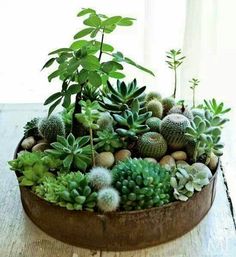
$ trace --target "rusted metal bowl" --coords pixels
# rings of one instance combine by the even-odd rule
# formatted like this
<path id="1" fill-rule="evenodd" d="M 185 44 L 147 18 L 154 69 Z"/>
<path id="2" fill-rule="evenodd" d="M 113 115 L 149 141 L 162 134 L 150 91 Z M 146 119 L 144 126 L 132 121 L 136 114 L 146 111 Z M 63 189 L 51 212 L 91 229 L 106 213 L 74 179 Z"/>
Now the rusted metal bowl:
<path id="1" fill-rule="evenodd" d="M 55 238 L 64 242 L 77 246 L 91 249 L 111 251 L 118 251 L 133 250 L 157 245 L 171 240 L 181 236 L 189 231 L 197 225 L 204 217 L 208 212 L 212 205 L 215 197 L 217 174 L 220 168 L 219 163 L 217 169 L 211 179 L 210 183 L 186 202 L 177 201 L 163 206 L 139 211 L 121 212 L 115 212 L 103 214 L 84 211 L 69 211 L 66 209 L 49 203 L 40 198 L 26 187 L 20 187 L 21 196 L 21 200 L 25 211 L 31 220 L 46 233 Z"/>

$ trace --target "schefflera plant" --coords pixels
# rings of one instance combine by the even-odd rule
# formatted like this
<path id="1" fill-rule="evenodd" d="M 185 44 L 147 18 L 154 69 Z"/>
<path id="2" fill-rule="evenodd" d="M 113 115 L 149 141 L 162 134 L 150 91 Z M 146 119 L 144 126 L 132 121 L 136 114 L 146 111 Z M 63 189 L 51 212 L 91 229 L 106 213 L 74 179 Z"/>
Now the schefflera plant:
<path id="1" fill-rule="evenodd" d="M 83 134 L 83 127 L 75 117 L 75 113 L 81 113 L 81 106 L 79 103 L 83 98 L 83 93 L 86 87 L 88 86 L 96 89 L 102 86 L 106 87 L 108 80 L 112 78 L 121 79 L 125 77 L 125 74 L 121 72 L 124 68 L 122 63 L 127 63 L 154 76 L 153 72 L 143 67 L 124 55 L 120 51 L 115 51 L 112 45 L 105 43 L 105 35 L 110 34 L 118 27 L 125 26 L 131 26 L 135 22 L 133 18 L 117 16 L 109 17 L 103 14 L 100 14 L 91 8 L 87 8 L 79 12 L 77 16 L 80 17 L 85 17 L 83 23 L 86 26 L 74 36 L 75 41 L 68 47 L 58 49 L 48 54 L 51 56 L 51 57 L 42 68 L 47 68 L 54 64 L 55 64 L 56 68 L 48 77 L 49 83 L 55 78 L 59 78 L 62 82 L 62 86 L 61 91 L 57 92 L 52 95 L 45 101 L 45 105 L 51 104 L 48 115 L 50 115 L 56 107 L 58 105 L 62 102 L 62 106 L 66 108 L 71 104 L 71 95 L 76 95 L 75 100 L 75 105 L 72 123 L 72 133 L 76 136 Z M 101 57 L 106 54 L 106 60 Z M 87 37 L 87 39 L 82 40 L 82 38 Z"/>

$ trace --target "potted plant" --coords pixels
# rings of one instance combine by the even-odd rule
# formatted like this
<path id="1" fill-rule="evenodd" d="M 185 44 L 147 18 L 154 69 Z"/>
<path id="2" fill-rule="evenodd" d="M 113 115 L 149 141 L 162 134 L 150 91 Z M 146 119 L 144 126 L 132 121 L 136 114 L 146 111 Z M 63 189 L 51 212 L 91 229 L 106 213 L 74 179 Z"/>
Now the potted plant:
<path id="1" fill-rule="evenodd" d="M 145 247 L 168 241 L 185 233 L 194 227 L 206 214 L 214 201 L 216 177 L 223 146 L 220 142 L 222 127 L 228 120 L 224 116 L 230 109 L 225 109 L 223 103 L 219 103 L 214 99 L 195 107 L 195 94 L 192 108 L 187 106 L 184 101 L 176 102 L 177 70 L 184 58 L 179 50 L 170 50 L 167 54 L 167 63 L 174 72 L 175 84 L 173 97 L 164 98 L 157 92 L 146 92 L 146 87 L 139 87 L 135 78 L 130 84 L 120 80 L 125 77 L 123 64 L 128 64 L 154 76 L 152 71 L 138 64 L 105 42 L 105 37 L 121 26 L 132 26 L 134 18 L 117 16 L 109 17 L 89 8 L 79 12 L 78 16 L 83 18 L 85 27 L 74 36 L 74 41 L 69 47 L 57 49 L 49 54 L 50 58 L 42 68 L 54 67 L 56 68 L 48 77 L 49 82 L 56 77 L 62 82 L 61 90 L 48 97 L 44 104 L 50 105 L 47 117 L 37 117 L 27 123 L 24 128 L 24 137 L 18 145 L 13 161 L 9 161 L 11 169 L 15 171 L 19 182 L 23 207 L 30 218 L 47 233 L 61 240 L 75 245 L 94 249 L 117 250 L 127 250 Z M 194 95 L 199 81 L 194 78 L 191 82 Z M 62 103 L 63 110 L 55 114 L 55 108 Z"/>

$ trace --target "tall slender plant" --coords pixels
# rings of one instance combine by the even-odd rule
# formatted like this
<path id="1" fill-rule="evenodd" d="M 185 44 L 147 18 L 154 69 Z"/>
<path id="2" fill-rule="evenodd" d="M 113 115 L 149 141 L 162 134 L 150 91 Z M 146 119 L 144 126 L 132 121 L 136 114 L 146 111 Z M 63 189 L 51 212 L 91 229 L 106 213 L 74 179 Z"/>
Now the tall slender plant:
<path id="1" fill-rule="evenodd" d="M 94 88 L 98 88 L 104 85 L 106 86 L 108 80 L 112 78 L 119 79 L 124 78 L 125 74 L 121 72 L 124 68 L 123 63 L 129 64 L 137 68 L 154 76 L 153 72 L 138 64 L 129 58 L 124 56 L 121 52 L 115 51 L 112 45 L 105 43 L 105 34 L 111 34 L 117 27 L 126 26 L 131 26 L 135 19 L 128 17 L 115 16 L 109 17 L 103 14 L 100 14 L 90 8 L 80 10 L 77 16 L 80 17 L 84 17 L 83 23 L 86 27 L 75 34 L 73 43 L 68 47 L 60 48 L 48 54 L 52 56 L 43 67 L 43 69 L 55 64 L 57 68 L 48 77 L 49 83 L 55 78 L 59 78 L 62 82 L 62 86 L 61 91 L 55 93 L 46 99 L 45 105 L 51 104 L 48 114 L 49 116 L 60 102 L 65 109 L 71 104 L 71 96 L 75 94 L 75 106 L 72 123 L 72 133 L 76 136 L 83 134 L 83 127 L 75 117 L 75 113 L 81 113 L 81 107 L 79 103 L 83 98 L 83 91 L 87 86 L 91 86 Z M 102 60 L 103 53 L 107 56 L 106 60 Z M 86 37 L 88 39 L 80 39 Z"/>
<path id="2" fill-rule="evenodd" d="M 173 97 L 176 98 L 177 84 L 177 68 L 182 64 L 184 59 L 185 59 L 185 56 L 182 55 L 181 50 L 181 49 L 178 50 L 172 49 L 167 53 L 166 57 L 167 57 L 166 63 L 168 64 L 168 65 L 170 69 L 174 70 L 174 88 Z"/>
<path id="3" fill-rule="evenodd" d="M 192 105 L 194 109 L 196 105 L 196 93 L 195 95 L 196 91 L 196 87 L 199 85 L 200 81 L 198 79 L 194 78 L 191 78 L 193 79 L 188 82 L 191 83 L 190 89 L 192 89 L 193 96 L 192 101 L 193 101 Z"/>

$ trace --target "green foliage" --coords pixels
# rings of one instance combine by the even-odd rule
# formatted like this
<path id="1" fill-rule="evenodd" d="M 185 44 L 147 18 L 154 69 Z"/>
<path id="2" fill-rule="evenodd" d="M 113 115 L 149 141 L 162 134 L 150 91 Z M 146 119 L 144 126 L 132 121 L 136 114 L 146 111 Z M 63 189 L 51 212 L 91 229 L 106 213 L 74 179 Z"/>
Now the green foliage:
<path id="1" fill-rule="evenodd" d="M 134 19 L 127 17 L 116 16 L 108 17 L 102 14 L 98 14 L 95 10 L 88 8 L 81 11 L 78 16 L 84 18 L 84 28 L 75 34 L 74 39 L 75 39 L 69 47 L 61 48 L 49 53 L 50 58 L 43 67 L 43 69 L 55 65 L 56 69 L 48 76 L 49 83 L 55 78 L 59 78 L 62 82 L 62 87 L 61 91 L 55 93 L 46 100 L 44 104 L 51 104 L 49 111 L 49 116 L 58 105 L 62 102 L 63 107 L 67 108 L 71 102 L 71 95 L 81 93 L 84 87 L 89 86 L 96 88 L 106 84 L 109 78 L 123 78 L 126 76 L 120 71 L 124 69 L 123 65 L 120 63 L 126 63 L 154 76 L 153 72 L 145 68 L 126 57 L 120 52 L 114 50 L 113 46 L 109 45 L 104 42 L 104 36 L 113 32 L 117 27 L 124 26 L 132 26 Z M 102 61 L 102 53 L 107 55 L 106 61 Z"/>
<path id="2" fill-rule="evenodd" d="M 87 176 L 79 172 L 72 172 L 67 174 L 61 174 L 57 177 L 49 178 L 45 178 L 42 183 L 34 188 L 35 193 L 47 201 L 68 209 L 69 210 L 82 210 L 93 211 L 96 206 L 97 198 L 97 194 L 92 188 L 89 183 Z"/>
<path id="3" fill-rule="evenodd" d="M 168 146 L 173 149 L 176 150 L 181 149 L 185 146 L 188 141 L 188 137 L 185 135 L 186 129 L 190 124 L 190 121 L 184 116 L 180 114 L 169 114 L 163 119 L 161 123 L 161 127 L 160 131 L 163 136 L 167 142 Z"/>
<path id="4" fill-rule="evenodd" d="M 219 105 L 217 102 L 214 98 L 213 99 L 208 101 L 206 100 L 204 100 L 205 105 L 204 108 L 205 109 L 210 111 L 213 115 L 214 116 L 218 115 L 220 116 L 227 113 L 232 109 L 230 108 L 228 108 L 224 109 L 224 104 L 222 101 Z"/>
<path id="5" fill-rule="evenodd" d="M 138 114 L 138 112 L 133 112 L 129 110 L 126 110 L 122 115 L 114 114 L 114 118 L 117 122 L 121 128 L 116 129 L 116 131 L 119 135 L 123 137 L 127 137 L 133 139 L 137 139 L 137 135 L 148 131 L 150 129 L 149 128 L 145 123 L 146 120 L 152 116 L 151 112 L 147 112 L 143 114 Z"/>
<path id="6" fill-rule="evenodd" d="M 117 149 L 123 147 L 124 144 L 119 135 L 115 132 L 108 130 L 97 131 L 97 138 L 94 138 L 94 142 L 96 143 L 95 148 L 96 149 L 102 152 L 102 151 L 109 152 L 114 152 L 116 148 Z"/>
<path id="7" fill-rule="evenodd" d="M 25 152 L 19 154 L 17 158 L 13 160 L 8 162 L 10 166 L 11 170 L 13 170 L 21 173 L 23 175 L 18 178 L 21 186 L 33 186 L 39 184 L 44 178 L 45 177 L 49 177 L 54 175 L 50 172 L 51 170 L 60 169 L 63 163 L 59 160 L 50 156 L 48 156 L 44 153 L 40 152 L 32 152 L 23 151 Z"/>
<path id="8" fill-rule="evenodd" d="M 76 139 L 75 138 L 72 133 L 70 133 L 67 138 L 60 136 L 57 137 L 57 142 L 52 143 L 51 146 L 54 148 L 46 150 L 46 152 L 55 157 L 63 161 L 63 165 L 64 167 L 67 171 L 72 170 L 70 169 L 75 170 L 79 169 L 80 170 L 85 171 L 87 168 L 91 163 L 92 152 L 91 149 L 90 145 L 88 145 L 89 140 L 89 136 L 80 137 Z"/>
<path id="9" fill-rule="evenodd" d="M 159 159 L 164 156 L 167 150 L 167 144 L 165 140 L 162 135 L 156 132 L 149 132 L 145 133 L 139 138 L 138 145 L 139 152 L 142 158 L 143 157 L 150 157 L 154 158 Z"/>
<path id="10" fill-rule="evenodd" d="M 104 188 L 99 191 L 98 193 L 97 204 L 100 210 L 104 212 L 109 212 L 117 210 L 117 209 L 119 206 L 120 199 L 119 194 L 116 189 L 115 189 L 111 187 L 107 187 L 109 188 Z"/>
<path id="11" fill-rule="evenodd" d="M 65 128 L 66 134 L 69 134 L 72 128 L 72 123 L 73 115 L 75 106 L 76 105 L 72 104 L 67 108 L 64 108 L 62 112 L 60 114 L 65 125 Z"/>
<path id="12" fill-rule="evenodd" d="M 181 50 L 182 49 L 177 50 L 173 49 L 168 52 L 167 53 L 167 59 L 166 63 L 167 63 L 170 69 L 174 70 L 174 91 L 173 95 L 174 99 L 176 97 L 177 83 L 177 71 L 178 67 L 182 64 L 184 59 L 185 59 L 185 56 L 182 55 Z"/>
<path id="13" fill-rule="evenodd" d="M 196 102 L 195 97 L 195 91 L 197 86 L 199 85 L 200 81 L 198 79 L 192 78 L 193 79 L 188 82 L 191 84 L 190 89 L 192 89 L 193 93 L 193 105 L 192 103 L 194 109 L 195 107 Z"/>
<path id="14" fill-rule="evenodd" d="M 182 201 L 186 201 L 191 197 L 193 196 L 195 190 L 196 191 L 201 191 L 201 190 L 205 185 L 209 184 L 209 174 L 203 169 L 200 171 L 191 166 L 187 166 L 184 168 L 177 168 L 175 172 L 174 176 L 171 177 L 170 183 L 174 190 L 174 197 L 178 200 Z"/>
<path id="15" fill-rule="evenodd" d="M 149 101 L 146 106 L 147 110 L 151 112 L 152 112 L 152 116 L 155 117 L 160 118 L 161 120 L 163 113 L 163 107 L 161 102 L 156 99 L 152 99 L 154 100 Z"/>
<path id="16" fill-rule="evenodd" d="M 24 127 L 24 135 L 25 137 L 36 136 L 36 137 L 39 136 L 38 126 L 39 118 L 33 118 L 33 119 L 27 122 Z"/>
<path id="17" fill-rule="evenodd" d="M 135 101 L 135 100 L 139 100 L 146 88 L 145 86 L 140 88 L 137 87 L 137 82 L 135 78 L 131 83 L 127 84 L 124 83 L 126 82 L 120 82 L 118 79 L 117 82 L 116 89 L 111 85 L 109 81 L 107 83 L 107 87 L 108 91 L 105 95 L 102 105 L 104 108 L 112 112 L 115 112 L 120 113 L 126 110 L 131 108 Z"/>
<path id="18" fill-rule="evenodd" d="M 114 120 L 112 116 L 111 116 L 109 112 L 102 112 L 99 117 L 97 121 L 97 125 L 99 126 L 99 130 L 108 130 L 112 132 L 114 130 L 113 127 Z"/>
<path id="19" fill-rule="evenodd" d="M 84 101 L 89 100 L 92 102 L 96 101 L 100 101 L 101 99 L 101 97 L 100 90 L 95 87 L 95 88 L 90 85 L 86 85 L 88 86 L 84 87 L 83 92 L 83 99 Z"/>
<path id="20" fill-rule="evenodd" d="M 120 162 L 114 167 L 112 171 L 113 175 L 113 184 L 120 194 L 121 198 L 120 208 L 127 211 L 144 209 L 159 206 L 169 202 L 171 197 L 172 191 L 170 184 L 170 176 L 169 171 L 157 164 L 152 163 L 141 159 L 127 159 L 126 161 Z"/>
<path id="21" fill-rule="evenodd" d="M 109 170 L 103 167 L 93 167 L 88 174 L 88 177 L 89 181 L 94 188 L 99 189 L 110 186 L 112 182 L 112 178 L 111 174 Z"/>
<path id="22" fill-rule="evenodd" d="M 55 142 L 57 138 L 58 134 L 60 136 L 65 136 L 65 126 L 60 116 L 56 115 L 51 115 L 53 116 L 43 118 L 39 123 L 38 125 L 38 129 L 41 136 L 49 142 Z"/>

